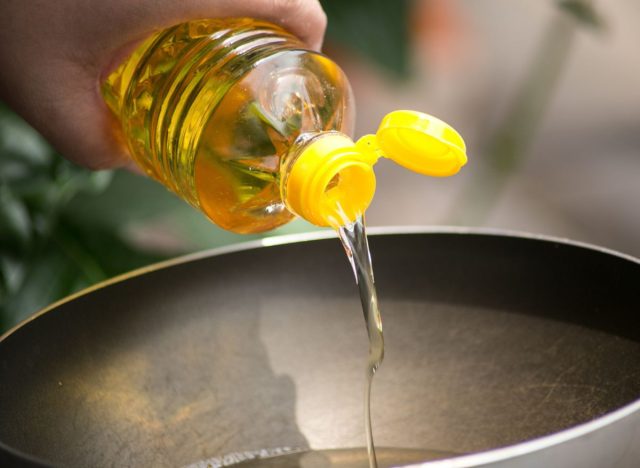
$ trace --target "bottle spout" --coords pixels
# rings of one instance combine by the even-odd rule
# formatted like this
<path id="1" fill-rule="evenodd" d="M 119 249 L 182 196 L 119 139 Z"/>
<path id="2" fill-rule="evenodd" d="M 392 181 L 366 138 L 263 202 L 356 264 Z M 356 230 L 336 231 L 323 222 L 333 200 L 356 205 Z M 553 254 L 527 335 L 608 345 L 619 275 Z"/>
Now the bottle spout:
<path id="1" fill-rule="evenodd" d="M 319 135 L 306 145 L 293 163 L 287 175 L 281 182 L 281 192 L 288 209 L 315 225 L 324 227 L 329 226 L 336 228 L 354 221 L 359 216 L 363 214 L 371 202 L 375 193 L 376 181 L 372 161 L 356 147 L 355 143 L 346 135 L 336 132 L 329 132 Z"/>

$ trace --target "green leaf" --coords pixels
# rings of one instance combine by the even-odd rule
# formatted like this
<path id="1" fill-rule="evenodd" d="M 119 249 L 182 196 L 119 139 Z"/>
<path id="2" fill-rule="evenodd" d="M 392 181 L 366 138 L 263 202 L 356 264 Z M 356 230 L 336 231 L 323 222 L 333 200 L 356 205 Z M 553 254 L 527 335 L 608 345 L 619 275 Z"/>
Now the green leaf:
<path id="1" fill-rule="evenodd" d="M 2 280 L 4 288 L 3 289 L 4 294 L 9 294 L 18 290 L 24 280 L 25 270 L 23 262 L 6 254 L 2 254 L 0 257 L 0 276 Z M 5 295 L 0 295 L 1 300 Z"/>
<path id="2" fill-rule="evenodd" d="M 24 248 L 31 241 L 31 222 L 29 214 L 23 202 L 14 196 L 7 184 L 0 186 L 0 237 L 4 245 L 18 245 Z"/>
<path id="3" fill-rule="evenodd" d="M 64 230 L 64 235 L 58 235 L 56 239 L 58 243 L 84 272 L 86 278 L 94 282 L 117 275 L 166 259 L 167 255 L 150 251 L 145 251 L 133 245 L 116 232 L 112 230 L 104 229 L 83 225 L 76 225 L 64 220 L 60 224 L 60 231 Z M 93 274 L 88 274 L 90 270 Z"/>
<path id="4" fill-rule="evenodd" d="M 26 273 L 20 287 L 14 294 L 10 294 L 0 305 L 0 321 L 7 327 L 12 326 L 56 300 L 73 292 L 72 288 L 76 275 L 73 266 L 66 261 L 64 255 L 54 249 L 48 249 L 26 262 Z"/>
<path id="5" fill-rule="evenodd" d="M 11 267 L 13 273 L 20 274 L 18 281 L 10 277 L 11 271 L 3 274 L 5 285 L 13 282 L 14 288 L 4 287 L 5 296 L 0 303 L 0 321 L 7 327 L 19 322 L 40 309 L 78 290 L 113 276 L 153 263 L 166 259 L 165 255 L 139 251 L 113 232 L 102 230 L 88 229 L 83 226 L 75 226 L 61 219 L 47 243 L 29 257 L 22 257 L 10 264 L 10 260 L 6 255 L 0 265 Z M 19 286 L 15 287 L 17 281 Z"/>
<path id="6" fill-rule="evenodd" d="M 338 44 L 349 47 L 399 77 L 406 77 L 409 73 L 409 44 L 410 40 L 408 26 L 411 3 L 407 0 L 321 0 L 322 5 L 328 17 L 327 37 Z"/>
<path id="7" fill-rule="evenodd" d="M 75 200 L 89 199 L 100 200 L 104 192 L 109 192 L 114 175 L 112 171 L 93 172 L 76 166 L 58 156 L 39 134 L 0 102 L 0 331 L 47 305 L 79 289 L 118 274 L 166 258 L 151 252 L 141 251 L 121 237 L 122 226 L 118 223 L 119 217 L 114 215 L 115 221 L 100 224 L 86 221 L 92 218 L 104 217 L 100 205 L 87 204 L 87 220 L 81 215 L 74 219 L 69 208 Z M 144 208 L 149 200 L 153 206 L 154 195 L 140 199 L 140 204 L 132 203 L 132 193 L 117 188 L 112 194 L 117 194 L 118 203 L 113 205 L 110 214 Z M 140 180 L 154 187 L 154 194 L 167 191 L 153 182 L 138 178 L 135 187 Z M 166 197 L 182 207 L 186 205 L 166 193 Z"/>
<path id="8" fill-rule="evenodd" d="M 559 0 L 558 3 L 559 8 L 570 14 L 573 18 L 583 25 L 595 29 L 600 30 L 605 29 L 605 21 L 595 9 L 592 3 L 584 0 Z"/>
<path id="9" fill-rule="evenodd" d="M 29 179 L 32 174 L 38 170 L 29 164 L 27 160 L 21 155 L 12 151 L 0 149 L 0 182 L 4 184 L 17 182 Z"/>
<path id="10" fill-rule="evenodd" d="M 75 220 L 76 224 L 81 223 L 88 225 L 100 226 L 105 229 L 112 229 L 121 232 L 129 223 L 141 222 L 159 217 L 177 210 L 193 210 L 187 203 L 179 199 L 158 183 L 148 178 L 130 173 L 126 171 L 115 171 L 110 185 L 101 194 L 91 193 L 73 199 L 65 206 L 64 213 L 67 218 Z"/>
<path id="11" fill-rule="evenodd" d="M 114 171 L 108 170 L 103 170 L 90 173 L 86 180 L 86 184 L 84 188 L 84 192 L 94 195 L 100 195 L 108 188 L 112 181 L 114 175 Z"/>
<path id="12" fill-rule="evenodd" d="M 31 165 L 38 166 L 44 166 L 50 163 L 53 158 L 54 153 L 51 147 L 41 135 L 27 124 L 25 121 L 12 112 L 4 105 L 0 101 L 0 155 L 11 153 L 18 155 L 26 162 Z"/>

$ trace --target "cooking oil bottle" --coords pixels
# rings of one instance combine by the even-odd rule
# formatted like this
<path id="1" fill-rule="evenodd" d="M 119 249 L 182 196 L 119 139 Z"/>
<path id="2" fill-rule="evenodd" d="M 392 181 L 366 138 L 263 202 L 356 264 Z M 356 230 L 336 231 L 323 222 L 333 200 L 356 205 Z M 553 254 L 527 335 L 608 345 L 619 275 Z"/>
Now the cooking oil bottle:
<path id="1" fill-rule="evenodd" d="M 354 106 L 350 85 L 341 69 L 326 56 L 308 49 L 295 37 L 276 25 L 251 19 L 198 20 L 180 24 L 154 34 L 141 44 L 125 62 L 106 79 L 101 90 L 108 105 L 118 118 L 132 157 L 144 171 L 206 214 L 213 222 L 226 229 L 241 233 L 260 232 L 280 226 L 298 215 L 317 225 L 339 227 L 356 220 L 371 202 L 375 189 L 375 177 L 372 167 L 380 156 L 386 156 L 414 171 L 437 176 L 454 175 L 466 161 L 464 142 L 454 129 L 432 116 L 412 111 L 394 111 L 384 119 L 376 135 L 368 135 L 354 143 L 350 136 L 353 130 Z"/>

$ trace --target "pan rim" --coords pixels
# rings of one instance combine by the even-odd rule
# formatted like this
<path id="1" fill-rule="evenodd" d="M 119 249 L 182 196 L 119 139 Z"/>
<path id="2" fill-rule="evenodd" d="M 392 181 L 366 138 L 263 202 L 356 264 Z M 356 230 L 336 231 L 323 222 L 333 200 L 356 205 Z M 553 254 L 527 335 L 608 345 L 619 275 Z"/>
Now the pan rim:
<path id="1" fill-rule="evenodd" d="M 194 252 L 144 266 L 99 282 L 65 297 L 35 312 L 31 315 L 0 335 L 0 344 L 19 329 L 46 313 L 62 305 L 92 292 L 127 280 L 147 273 L 206 258 L 244 251 L 274 246 L 337 238 L 337 234 L 330 230 L 322 230 L 267 237 Z M 523 231 L 495 228 L 449 226 L 376 226 L 367 228 L 367 236 L 375 236 L 412 234 L 441 234 L 470 235 L 492 237 L 503 237 L 554 243 L 581 248 L 620 258 L 640 265 L 640 258 L 598 245 L 562 237 L 543 234 L 537 234 Z"/>
<path id="2" fill-rule="evenodd" d="M 636 413 L 640 413 L 640 397 L 634 401 L 600 417 L 578 425 L 534 439 L 481 452 L 468 454 L 448 459 L 408 465 L 408 467 L 439 468 L 472 468 L 517 458 L 547 449 L 592 433 L 605 428 Z M 40 317 L 73 300 L 109 286 L 155 271 L 211 257 L 275 246 L 337 238 L 336 232 L 330 230 L 322 230 L 301 233 L 289 234 L 242 242 L 183 255 L 133 270 L 98 283 L 61 299 L 41 309 L 0 335 L 0 345 L 19 330 Z M 619 258 L 640 265 L 640 259 L 630 255 L 606 247 L 562 237 L 508 229 L 452 226 L 381 226 L 368 228 L 367 233 L 374 236 L 428 234 L 468 235 L 486 237 L 498 237 L 537 241 L 575 247 Z M 0 451 L 10 454 L 36 466 L 56 466 L 47 461 L 23 452 L 0 441 Z"/>

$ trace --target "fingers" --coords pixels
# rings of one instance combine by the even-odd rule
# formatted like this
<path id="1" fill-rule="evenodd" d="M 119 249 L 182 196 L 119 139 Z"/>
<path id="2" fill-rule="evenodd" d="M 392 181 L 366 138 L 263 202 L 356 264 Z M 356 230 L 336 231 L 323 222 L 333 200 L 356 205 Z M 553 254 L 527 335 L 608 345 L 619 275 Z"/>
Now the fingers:
<path id="1" fill-rule="evenodd" d="M 165 10 L 161 15 L 165 17 L 160 21 L 166 26 L 191 19 L 235 17 L 248 17 L 266 20 L 280 25 L 301 39 L 313 49 L 320 50 L 324 36 L 327 22 L 326 16 L 318 0 L 217 0 L 190 0 L 181 2 L 169 1 Z"/>
<path id="2" fill-rule="evenodd" d="M 312 48 L 319 51 L 321 48 L 327 23 L 327 18 L 318 0 L 253 0 L 241 2 L 228 2 L 234 9 L 240 7 L 241 11 L 230 12 L 229 15 L 254 17 L 267 20 L 280 25 L 301 39 Z"/>
<path id="3" fill-rule="evenodd" d="M 327 18 L 318 0 L 272 0 L 275 8 L 270 12 L 270 16 L 263 18 L 279 24 L 297 36 L 315 50 L 320 51 L 327 25 Z"/>
<path id="4" fill-rule="evenodd" d="M 61 101 L 50 111 L 56 121 L 54 125 L 46 125 L 41 131 L 49 139 L 53 142 L 57 150 L 68 159 L 79 165 L 95 170 L 128 167 L 134 164 L 121 137 L 120 125 L 108 110 L 101 97 L 97 92 L 91 93 L 78 92 L 74 90 L 66 90 L 65 99 Z"/>

